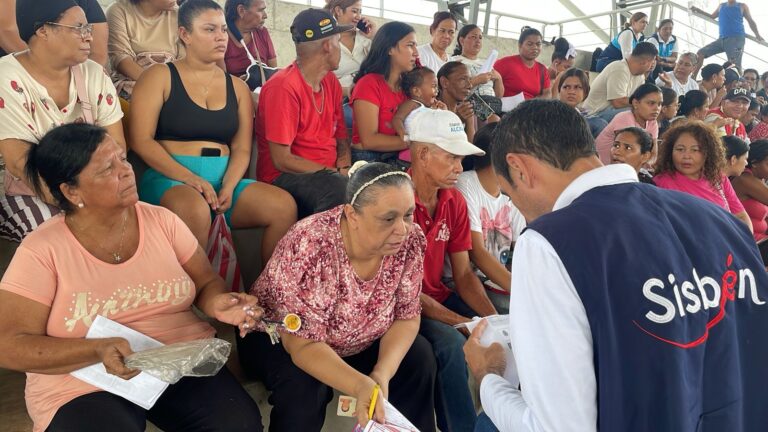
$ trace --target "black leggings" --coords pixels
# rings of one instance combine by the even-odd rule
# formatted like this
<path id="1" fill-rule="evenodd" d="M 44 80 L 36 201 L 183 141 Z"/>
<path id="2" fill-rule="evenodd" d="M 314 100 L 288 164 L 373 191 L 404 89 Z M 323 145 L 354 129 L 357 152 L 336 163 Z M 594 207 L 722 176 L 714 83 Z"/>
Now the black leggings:
<path id="1" fill-rule="evenodd" d="M 169 386 L 152 408 L 148 411 L 120 397 L 104 391 L 95 392 L 78 397 L 59 408 L 47 430 L 51 432 L 104 432 L 145 432 L 147 419 L 165 432 L 182 431 L 261 432 L 263 428 L 258 406 L 232 375 L 225 366 L 218 374 L 212 377 L 185 377 L 175 384 Z"/>
<path id="2" fill-rule="evenodd" d="M 272 392 L 268 402 L 273 405 L 270 417 L 270 432 L 294 431 L 309 432 L 319 432 L 324 424 L 327 404 L 333 399 L 333 390 L 296 366 L 281 344 L 272 346 L 266 333 L 251 333 L 244 339 L 238 339 L 238 352 L 245 373 L 262 377 L 267 388 Z M 434 389 L 436 365 L 431 346 L 422 336 L 417 336 L 413 344 L 403 359 L 397 372 L 389 384 L 389 401 L 422 432 L 432 432 L 436 430 L 434 412 Z M 379 345 L 378 339 L 372 346 L 358 354 L 343 358 L 349 365 L 364 374 L 370 374 L 378 359 Z"/>
<path id="3" fill-rule="evenodd" d="M 333 171 L 327 170 L 321 170 L 316 172 L 296 174 L 292 173 L 283 173 L 273 181 L 273 185 L 286 190 L 296 201 L 299 219 L 333 208 L 345 202 L 347 178 Z"/>

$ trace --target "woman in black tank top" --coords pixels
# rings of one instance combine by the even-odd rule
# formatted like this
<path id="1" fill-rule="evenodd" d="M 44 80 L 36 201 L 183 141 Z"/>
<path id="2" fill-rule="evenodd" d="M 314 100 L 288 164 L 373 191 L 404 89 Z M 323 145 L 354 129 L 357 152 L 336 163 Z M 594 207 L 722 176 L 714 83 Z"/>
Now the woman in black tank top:
<path id="1" fill-rule="evenodd" d="M 150 166 L 140 181 L 139 192 L 141 200 L 171 209 L 188 225 L 202 246 L 206 247 L 213 214 L 224 214 L 229 225 L 235 228 L 265 227 L 261 253 L 262 262 L 266 263 L 278 241 L 296 220 L 296 207 L 291 195 L 277 187 L 243 178 L 251 159 L 253 112 L 251 94 L 245 83 L 225 73 L 216 64 L 223 61 L 228 36 L 223 11 L 213 0 L 187 0 L 179 10 L 179 37 L 186 47 L 186 58 L 164 65 L 154 65 L 142 74 L 134 90 L 129 114 L 130 147 Z"/>

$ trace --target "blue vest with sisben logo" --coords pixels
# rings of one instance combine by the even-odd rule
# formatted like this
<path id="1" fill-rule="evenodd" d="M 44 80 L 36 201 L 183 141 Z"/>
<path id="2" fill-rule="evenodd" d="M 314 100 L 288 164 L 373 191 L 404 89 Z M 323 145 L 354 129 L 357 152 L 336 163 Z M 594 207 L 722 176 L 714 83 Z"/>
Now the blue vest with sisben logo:
<path id="1" fill-rule="evenodd" d="M 631 32 L 633 36 L 632 48 L 634 49 L 638 43 L 644 40 L 644 36 L 642 35 L 638 38 L 637 36 L 631 28 L 627 28 L 618 33 L 603 51 L 601 55 L 601 59 L 605 59 L 615 61 L 623 59 L 623 55 L 621 49 L 621 47 L 618 41 L 620 36 L 625 32 Z"/>
<path id="2" fill-rule="evenodd" d="M 743 223 L 713 204 L 694 196 L 639 183 L 627 183 L 594 188 L 581 195 L 571 205 L 537 219 L 527 227 L 545 236 L 561 259 L 585 308 L 593 340 L 594 364 L 597 381 L 598 427 L 600 431 L 749 432 L 768 431 L 768 277 L 754 240 Z"/>
<path id="3" fill-rule="evenodd" d="M 674 35 L 670 36 L 669 42 L 665 43 L 658 34 L 659 33 L 655 33 L 647 39 L 645 40 L 650 42 L 651 39 L 655 40 L 657 43 L 659 54 L 658 52 L 659 57 L 668 58 L 676 50 L 676 43 L 677 41 Z"/>

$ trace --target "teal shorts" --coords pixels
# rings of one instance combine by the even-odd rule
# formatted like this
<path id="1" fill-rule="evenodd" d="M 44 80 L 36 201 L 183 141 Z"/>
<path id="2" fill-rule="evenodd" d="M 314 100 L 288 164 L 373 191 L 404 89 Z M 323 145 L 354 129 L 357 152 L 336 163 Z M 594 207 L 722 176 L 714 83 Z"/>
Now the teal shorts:
<path id="1" fill-rule="evenodd" d="M 171 155 L 174 160 L 195 174 L 209 182 L 218 193 L 221 188 L 222 183 L 228 164 L 229 156 L 211 157 Z M 159 205 L 162 197 L 167 190 L 173 187 L 184 183 L 170 179 L 152 168 L 145 170 L 140 182 L 139 195 L 141 200 L 150 204 Z M 231 214 L 242 191 L 256 180 L 241 179 L 234 190 L 230 208 L 224 213 L 227 223 L 231 227 Z"/>

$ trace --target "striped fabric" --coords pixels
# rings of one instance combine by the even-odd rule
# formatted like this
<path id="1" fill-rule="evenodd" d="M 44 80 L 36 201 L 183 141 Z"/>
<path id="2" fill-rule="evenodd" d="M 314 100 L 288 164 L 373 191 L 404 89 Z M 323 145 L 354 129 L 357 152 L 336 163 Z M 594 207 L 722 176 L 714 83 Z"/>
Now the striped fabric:
<path id="1" fill-rule="evenodd" d="M 60 212 L 59 208 L 48 204 L 36 197 L 24 195 L 11 196 L 4 194 L 0 194 L 0 237 L 13 241 L 19 242 L 27 235 L 44 222 Z"/>

